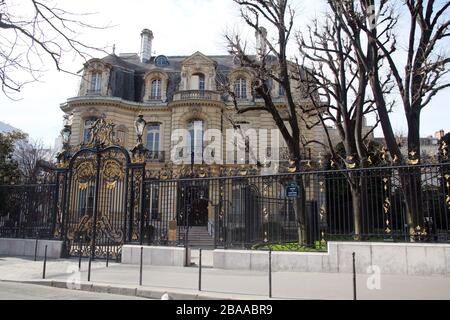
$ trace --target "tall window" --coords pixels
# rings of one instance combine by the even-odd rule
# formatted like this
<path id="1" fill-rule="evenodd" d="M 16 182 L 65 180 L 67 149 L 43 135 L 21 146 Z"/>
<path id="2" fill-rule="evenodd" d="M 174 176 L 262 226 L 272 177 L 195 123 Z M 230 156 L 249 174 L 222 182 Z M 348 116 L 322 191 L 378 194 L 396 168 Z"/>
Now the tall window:
<path id="1" fill-rule="evenodd" d="M 279 85 L 279 96 L 285 96 L 285 92 L 284 88 L 280 83 Z"/>
<path id="2" fill-rule="evenodd" d="M 160 79 L 156 79 L 152 81 L 151 86 L 151 100 L 160 100 L 161 98 L 161 81 Z"/>
<path id="3" fill-rule="evenodd" d="M 99 93 L 101 92 L 101 88 L 102 74 L 99 72 L 93 72 L 91 76 L 90 91 L 93 93 Z"/>
<path id="4" fill-rule="evenodd" d="M 204 91 L 205 89 L 205 76 L 203 74 L 199 74 L 199 89 L 200 91 Z"/>
<path id="5" fill-rule="evenodd" d="M 147 128 L 147 148 L 150 152 L 152 154 L 157 154 L 160 150 L 160 124 L 155 123 L 157 124 L 150 124 Z"/>
<path id="6" fill-rule="evenodd" d="M 84 143 L 88 143 L 90 141 L 91 137 L 91 130 L 93 126 L 97 120 L 97 118 L 88 118 L 90 119 L 86 119 L 84 123 L 84 130 L 83 141 Z"/>
<path id="7" fill-rule="evenodd" d="M 234 84 L 234 92 L 236 96 L 237 99 L 247 99 L 247 86 L 246 79 L 242 78 L 240 78 L 236 80 Z"/>
<path id="8" fill-rule="evenodd" d="M 206 87 L 205 82 L 205 75 L 200 73 L 192 75 L 191 80 L 191 86 L 190 84 L 191 90 L 197 90 L 204 91 Z"/>
<path id="9" fill-rule="evenodd" d="M 203 161 L 203 142 L 204 128 L 203 121 L 199 120 L 194 120 L 188 123 L 188 129 L 190 136 L 189 147 L 190 145 L 190 158 L 192 161 L 192 155 L 194 158 L 194 162 Z"/>

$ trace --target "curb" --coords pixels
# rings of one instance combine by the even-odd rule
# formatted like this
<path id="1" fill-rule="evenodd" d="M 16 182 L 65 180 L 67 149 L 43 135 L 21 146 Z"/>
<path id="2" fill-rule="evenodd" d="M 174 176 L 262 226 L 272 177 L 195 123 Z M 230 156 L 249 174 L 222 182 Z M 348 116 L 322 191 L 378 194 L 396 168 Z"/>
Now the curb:
<path id="1" fill-rule="evenodd" d="M 172 300 L 252 300 L 265 300 L 269 298 L 260 296 L 248 296 L 236 294 L 207 293 L 199 292 L 190 292 L 182 289 L 178 290 L 158 288 L 150 288 L 119 286 L 115 286 L 104 284 L 82 282 L 79 288 L 70 288 L 67 286 L 67 282 L 54 280 L 34 280 L 30 281 L 7 281 L 12 282 L 45 286 L 69 290 L 79 290 L 87 292 L 105 293 L 119 295 L 136 297 L 150 299 L 161 299 L 163 295 L 168 294 Z"/>

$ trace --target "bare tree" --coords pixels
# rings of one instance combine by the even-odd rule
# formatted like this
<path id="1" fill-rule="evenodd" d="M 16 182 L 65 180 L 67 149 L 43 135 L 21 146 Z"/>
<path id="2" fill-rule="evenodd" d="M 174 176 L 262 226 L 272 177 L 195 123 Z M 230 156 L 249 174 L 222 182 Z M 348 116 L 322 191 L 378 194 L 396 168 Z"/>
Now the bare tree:
<path id="1" fill-rule="evenodd" d="M 352 39 L 344 30 L 341 19 L 336 11 L 332 10 L 324 16 L 322 25 L 315 19 L 305 32 L 300 32 L 297 37 L 300 54 L 303 58 L 301 64 L 306 75 L 299 74 L 298 78 L 306 84 L 308 93 L 313 103 L 313 108 L 302 110 L 303 119 L 309 128 L 321 126 L 326 133 L 328 145 L 334 166 L 346 169 L 364 168 L 371 165 L 374 157 L 369 152 L 369 143 L 368 138 L 378 124 L 379 120 L 369 132 L 364 131 L 364 121 L 366 116 L 376 112 L 376 105 L 368 89 L 368 71 L 359 63 L 352 41 L 363 43 L 363 38 L 360 33 L 354 34 Z M 361 223 L 367 186 L 363 171 L 349 171 L 345 174 L 351 190 L 354 225 L 354 237 L 359 240 L 363 229 Z M 345 158 L 341 160 L 329 132 L 329 124 L 333 125 L 336 129 L 345 151 Z M 393 87 L 389 73 L 387 74 L 381 85 L 384 94 L 389 94 Z M 365 48 L 366 56 L 369 49 Z"/>
<path id="2" fill-rule="evenodd" d="M 63 67 L 62 59 L 64 55 L 71 53 L 86 60 L 90 57 L 89 52 L 101 50 L 97 47 L 88 45 L 77 38 L 79 32 L 83 30 L 100 29 L 104 28 L 83 22 L 83 18 L 88 14 L 78 14 L 67 11 L 57 5 L 51 0 L 24 0 L 19 3 L 11 0 L 0 0 L 0 82 L 4 93 L 8 96 L 15 92 L 19 92 L 25 84 L 37 80 L 43 71 L 42 67 L 46 64 L 45 60 L 50 59 L 56 70 L 71 73 Z"/>
<path id="3" fill-rule="evenodd" d="M 41 140 L 34 140 L 26 139 L 28 140 L 19 141 L 16 145 L 13 156 L 17 163 L 24 183 L 37 183 L 40 177 L 46 178 L 45 177 L 47 169 L 54 167 L 55 152 L 50 148 L 46 148 Z"/>
<path id="4" fill-rule="evenodd" d="M 272 117 L 287 145 L 293 165 L 293 172 L 300 172 L 302 158 L 300 120 L 298 114 L 299 106 L 295 98 L 295 87 L 292 75 L 295 71 L 296 64 L 287 59 L 287 48 L 292 36 L 295 11 L 289 4 L 287 0 L 233 0 L 241 7 L 241 16 L 247 25 L 256 33 L 263 48 L 267 47 L 267 51 L 259 50 L 256 56 L 247 52 L 245 43 L 239 34 L 235 35 L 226 35 L 230 53 L 239 59 L 241 66 L 249 69 L 255 77 L 252 86 L 253 91 L 264 101 L 263 105 L 242 108 L 237 101 L 232 87 L 228 91 L 234 102 L 235 109 L 238 114 L 244 114 L 251 111 L 260 111 L 269 113 Z M 297 181 L 301 191 L 301 196 L 296 202 L 295 208 L 298 227 L 299 244 L 310 244 L 309 233 L 307 229 L 308 224 L 306 212 L 305 191 L 302 179 L 298 176 Z M 281 109 L 274 101 L 271 91 L 270 82 L 278 83 L 282 87 L 286 101 L 286 107 Z M 261 23 L 276 31 L 277 38 L 273 41 L 269 41 L 267 34 Z"/>
<path id="5" fill-rule="evenodd" d="M 445 50 L 446 41 L 450 35 L 450 1 L 420 0 L 407 0 L 401 1 L 406 5 L 404 19 L 408 19 L 409 27 L 407 33 L 406 53 L 399 54 L 397 37 L 394 28 L 398 23 L 399 17 L 395 5 L 398 1 L 359 0 L 359 10 L 352 5 L 353 1 L 344 1 L 335 5 L 349 23 L 365 32 L 372 48 L 372 56 L 366 57 L 365 63 L 370 72 L 373 90 L 377 98 L 377 103 L 383 110 L 383 102 L 385 98 L 375 84 L 379 81 L 377 70 L 379 66 L 372 60 L 380 55 L 385 58 L 393 74 L 408 125 L 408 161 L 413 164 L 417 164 L 420 160 L 420 116 L 422 111 L 440 91 L 450 87 L 449 70 L 450 57 Z M 393 156 L 402 159 L 402 154 L 393 146 L 390 150 Z M 374 12 L 381 16 L 376 23 L 371 23 Z M 386 127 L 385 133 L 391 141 L 394 135 Z M 384 122 L 390 123 L 388 118 Z M 393 141 L 386 142 L 393 145 Z"/>
<path id="6" fill-rule="evenodd" d="M 406 6 L 406 12 L 405 19 L 409 19 L 409 28 L 407 34 L 406 52 L 402 56 L 398 51 L 397 37 L 394 31 L 399 19 L 399 15 L 396 11 L 395 5 L 398 1 L 390 0 L 379 1 L 373 0 L 345 1 L 329 1 L 330 5 L 340 16 L 350 36 L 362 30 L 366 35 L 370 51 L 368 55 L 362 54 L 361 45 L 357 41 L 353 42 L 354 48 L 362 65 L 368 70 L 370 82 L 388 149 L 395 163 L 405 162 L 397 142 L 388 113 L 386 99 L 380 86 L 379 66 L 379 57 L 386 59 L 393 75 L 408 125 L 408 155 L 406 161 L 410 164 L 416 165 L 420 163 L 420 116 L 422 111 L 431 101 L 436 94 L 450 86 L 448 75 L 450 58 L 444 50 L 445 41 L 450 35 L 450 21 L 448 17 L 450 5 L 450 1 L 418 0 L 406 0 L 402 1 Z M 420 196 L 421 192 L 420 170 L 406 169 L 400 174 L 402 187 L 405 197 L 407 222 L 411 236 L 423 232 L 424 220 Z M 379 17 L 374 16 L 378 11 Z"/>

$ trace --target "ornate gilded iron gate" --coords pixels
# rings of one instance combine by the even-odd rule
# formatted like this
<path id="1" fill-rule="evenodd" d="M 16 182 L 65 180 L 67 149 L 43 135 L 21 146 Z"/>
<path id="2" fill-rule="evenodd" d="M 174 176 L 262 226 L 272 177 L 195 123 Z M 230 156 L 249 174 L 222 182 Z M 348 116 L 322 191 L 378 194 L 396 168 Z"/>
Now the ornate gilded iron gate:
<path id="1" fill-rule="evenodd" d="M 65 228 L 69 255 L 80 255 L 80 249 L 83 256 L 106 257 L 108 251 L 111 257 L 119 256 L 121 247 L 125 239 L 128 196 L 127 188 L 129 159 L 127 152 L 116 146 L 104 149 L 86 149 L 79 152 L 72 158 L 68 176 L 68 190 L 69 194 L 65 219 Z"/>
<path id="2" fill-rule="evenodd" d="M 97 132 L 93 132 L 90 143 L 71 157 L 62 173 L 59 187 L 64 195 L 62 209 L 61 233 L 69 256 L 81 256 L 96 258 L 105 258 L 108 254 L 111 259 L 120 259 L 122 244 L 140 240 L 141 232 L 141 216 L 144 168 L 144 164 L 132 164 L 130 156 L 127 150 L 113 143 L 112 128 L 106 123 L 98 123 L 95 128 L 100 128 Z"/>

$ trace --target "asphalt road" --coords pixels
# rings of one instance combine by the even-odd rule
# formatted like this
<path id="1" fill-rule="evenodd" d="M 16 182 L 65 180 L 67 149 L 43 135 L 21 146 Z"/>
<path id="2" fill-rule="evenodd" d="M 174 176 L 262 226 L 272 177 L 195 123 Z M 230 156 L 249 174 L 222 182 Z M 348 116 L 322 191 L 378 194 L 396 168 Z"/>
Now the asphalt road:
<path id="1" fill-rule="evenodd" d="M 110 294 L 89 292 L 56 288 L 44 286 L 7 282 L 0 281 L 0 300 L 146 300 L 140 298 L 127 296 L 123 296 Z"/>

